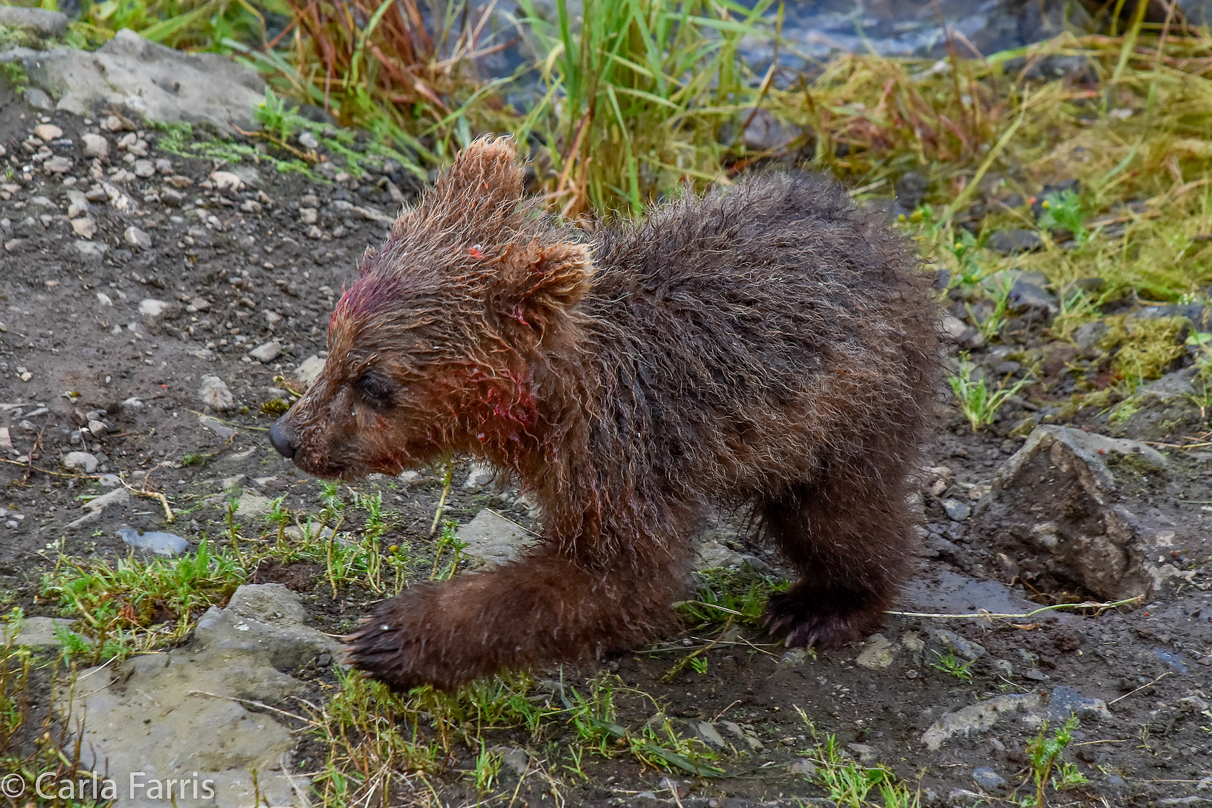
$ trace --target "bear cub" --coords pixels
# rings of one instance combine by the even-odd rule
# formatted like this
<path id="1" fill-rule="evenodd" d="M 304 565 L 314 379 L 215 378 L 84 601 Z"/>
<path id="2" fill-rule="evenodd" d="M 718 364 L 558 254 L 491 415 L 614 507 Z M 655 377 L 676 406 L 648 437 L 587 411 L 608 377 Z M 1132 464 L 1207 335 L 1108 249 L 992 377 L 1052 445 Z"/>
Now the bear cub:
<path id="1" fill-rule="evenodd" d="M 798 582 L 769 602 L 765 626 L 792 646 L 838 646 L 875 630 L 905 574 L 914 542 L 909 482 L 936 405 L 939 361 L 936 306 L 909 244 L 827 178 L 801 172 L 741 177 L 734 186 L 664 204 L 636 223 L 602 227 L 591 235 L 543 215 L 523 194 L 523 170 L 508 139 L 482 139 L 467 148 L 413 209 L 404 209 L 385 244 L 365 256 L 359 277 L 342 297 L 329 323 L 327 364 L 308 391 L 270 430 L 271 444 L 302 470 L 323 478 L 352 480 L 374 472 L 390 475 L 452 455 L 485 460 L 509 475 L 541 507 L 541 543 L 515 563 L 442 582 L 414 584 L 379 606 L 350 640 L 353 664 L 399 690 L 426 683 L 445 689 L 500 671 L 581 659 L 640 646 L 673 626 L 672 603 L 687 590 L 693 537 L 712 507 L 750 510 L 754 523 L 798 572 Z"/>

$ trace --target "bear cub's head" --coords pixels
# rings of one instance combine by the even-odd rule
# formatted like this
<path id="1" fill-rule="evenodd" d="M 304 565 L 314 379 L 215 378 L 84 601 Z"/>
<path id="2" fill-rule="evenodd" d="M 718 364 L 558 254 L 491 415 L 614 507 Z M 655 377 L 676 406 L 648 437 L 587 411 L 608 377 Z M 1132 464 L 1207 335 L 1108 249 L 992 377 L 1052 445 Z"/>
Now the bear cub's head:
<path id="1" fill-rule="evenodd" d="M 271 444 L 304 471 L 325 478 L 356 479 L 372 472 L 391 475 L 449 454 L 470 454 L 494 458 L 508 455 L 532 437 L 539 418 L 533 372 L 542 355 L 566 340 L 573 309 L 592 284 L 593 269 L 588 249 L 574 233 L 544 217 L 523 196 L 523 170 L 515 156 L 512 140 L 480 139 L 464 151 L 414 208 L 403 210 L 386 242 L 377 250 L 367 250 L 358 278 L 338 302 L 328 328 L 328 359 L 312 386 L 270 430 Z"/>

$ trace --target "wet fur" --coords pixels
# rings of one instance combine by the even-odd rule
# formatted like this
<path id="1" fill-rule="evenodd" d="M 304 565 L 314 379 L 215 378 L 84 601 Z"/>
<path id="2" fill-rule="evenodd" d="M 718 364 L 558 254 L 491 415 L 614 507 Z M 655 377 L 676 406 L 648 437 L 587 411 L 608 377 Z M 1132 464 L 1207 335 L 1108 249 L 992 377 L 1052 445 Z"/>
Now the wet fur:
<path id="1" fill-rule="evenodd" d="M 753 508 L 759 523 L 799 573 L 799 583 L 770 602 L 766 625 L 793 645 L 837 646 L 874 630 L 895 595 L 913 546 L 908 479 L 931 421 L 937 378 L 936 310 L 908 245 L 828 179 L 810 174 L 767 174 L 742 178 L 736 186 L 664 205 L 637 224 L 603 229 L 591 238 L 537 214 L 521 197 L 521 170 L 507 141 L 481 141 L 468 150 L 415 210 L 405 211 L 386 245 L 366 259 L 361 278 L 340 302 L 330 328 L 330 358 L 320 379 L 279 425 L 301 468 L 323 476 L 353 478 L 375 470 L 391 474 L 451 452 L 484 458 L 510 474 L 542 507 L 543 542 L 519 562 L 437 584 L 417 584 L 381 604 L 350 641 L 353 664 L 399 689 L 428 682 L 445 689 L 499 671 L 591 657 L 643 644 L 670 628 L 672 604 L 687 584 L 692 538 L 711 505 Z M 387 377 L 390 399 L 366 402 L 366 373 Z"/>

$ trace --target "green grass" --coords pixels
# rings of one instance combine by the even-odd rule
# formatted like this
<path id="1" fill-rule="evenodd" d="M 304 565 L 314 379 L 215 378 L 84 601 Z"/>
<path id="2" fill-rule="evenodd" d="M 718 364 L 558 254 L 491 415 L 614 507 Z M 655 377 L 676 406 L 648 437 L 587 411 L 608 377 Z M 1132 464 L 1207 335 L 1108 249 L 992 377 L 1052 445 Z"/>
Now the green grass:
<path id="1" fill-rule="evenodd" d="M 556 0 L 554 20 L 546 19 L 530 0 L 519 3 L 539 53 L 547 54 L 540 67 L 547 90 L 544 100 L 525 116 L 519 131 L 543 131 L 548 146 L 546 151 L 558 176 L 553 199 L 565 215 L 574 217 L 591 209 L 603 213 L 618 208 L 634 214 L 642 212 L 658 194 L 686 179 L 709 180 L 718 177 L 727 146 L 720 143 L 721 128 L 745 120 L 760 100 L 753 76 L 747 75 L 737 53 L 741 40 L 766 32 L 762 18 L 773 0 L 761 0 L 751 9 L 730 0 L 587 0 L 579 28 L 574 26 L 565 0 Z"/>
<path id="2" fill-rule="evenodd" d="M 248 571 L 236 554 L 229 550 L 214 552 L 210 544 L 203 539 L 194 553 L 174 559 L 143 560 L 133 556 L 111 563 L 100 559 L 80 560 L 59 554 L 54 569 L 42 578 L 41 595 L 58 603 L 64 614 L 78 619 L 81 633 L 92 639 L 96 661 L 104 654 L 124 654 L 147 651 L 177 643 L 189 633 L 197 616 L 209 606 L 224 603 L 234 590 L 247 579 Z"/>
<path id="3" fill-rule="evenodd" d="M 872 808 L 877 805 L 886 808 L 921 808 L 921 795 L 901 781 L 891 769 L 883 765 L 868 766 L 859 763 L 840 747 L 835 735 L 819 733 L 811 720 L 800 708 L 796 707 L 816 745 L 804 753 L 816 766 L 813 782 L 824 789 L 828 799 L 840 808 Z M 870 799 L 878 794 L 879 802 Z"/>
<path id="4" fill-rule="evenodd" d="M 979 431 L 993 423 L 1001 407 L 1031 381 L 1031 377 L 1027 376 L 1009 385 L 999 382 L 995 388 L 991 388 L 983 377 L 974 377 L 975 367 L 968 359 L 967 355 L 960 355 L 958 373 L 949 377 L 949 383 L 961 411 L 968 420 L 974 432 Z"/>

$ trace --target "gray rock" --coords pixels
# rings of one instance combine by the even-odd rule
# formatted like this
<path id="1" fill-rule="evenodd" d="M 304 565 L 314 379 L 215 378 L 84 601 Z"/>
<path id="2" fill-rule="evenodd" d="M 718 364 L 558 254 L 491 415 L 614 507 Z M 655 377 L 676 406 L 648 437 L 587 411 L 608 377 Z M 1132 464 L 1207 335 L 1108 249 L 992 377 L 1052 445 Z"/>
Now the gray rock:
<path id="1" fill-rule="evenodd" d="M 1094 321 L 1081 325 L 1073 331 L 1072 338 L 1076 345 L 1086 351 L 1093 350 L 1109 331 L 1109 326 L 1101 321 Z"/>
<path id="2" fill-rule="evenodd" d="M 62 644 L 60 637 L 61 633 L 73 633 L 77 622 L 58 618 L 40 617 L 30 617 L 21 619 L 16 625 L 17 633 L 13 640 L 14 645 L 36 648 L 59 648 Z M 6 623 L 0 623 L 0 646 L 7 644 L 13 625 Z"/>
<path id="3" fill-rule="evenodd" d="M 958 500 L 949 498 L 942 501 L 941 505 L 949 518 L 956 521 L 964 521 L 969 517 L 971 508 L 968 504 Z"/>
<path id="4" fill-rule="evenodd" d="M 980 330 L 968 324 L 951 314 L 945 314 L 942 319 L 943 332 L 953 343 L 966 350 L 974 350 L 984 345 L 984 337 Z"/>
<path id="5" fill-rule="evenodd" d="M 535 538 L 513 522 L 490 510 L 484 509 L 458 531 L 458 539 L 466 544 L 463 552 L 471 561 L 473 566 L 490 568 L 503 565 L 518 559 L 524 550 L 535 543 Z"/>
<path id="6" fill-rule="evenodd" d="M 153 319 L 161 317 L 173 304 L 169 302 L 149 298 L 141 300 L 138 306 L 139 313 L 143 318 Z"/>
<path id="7" fill-rule="evenodd" d="M 799 758 L 789 765 L 787 770 L 789 774 L 802 777 L 813 781 L 816 777 L 818 772 L 817 765 L 809 758 Z"/>
<path id="8" fill-rule="evenodd" d="M 1186 399 L 1196 395 L 1197 391 L 1194 382 L 1199 374 L 1199 367 L 1194 366 L 1172 372 L 1165 375 L 1137 391 L 1136 396 L 1143 398 L 1152 398 L 1162 402 L 1167 402 L 1177 399 Z"/>
<path id="9" fill-rule="evenodd" d="M 1019 57 L 1007 60 L 1003 66 L 1004 73 L 1009 76 L 1019 76 L 1027 81 L 1040 82 L 1064 79 L 1085 81 L 1090 80 L 1097 81 L 1097 75 L 1094 71 L 1093 64 L 1088 56 L 1081 55 L 1049 54 L 1044 56 L 1035 58 Z"/>
<path id="10" fill-rule="evenodd" d="M 62 463 L 63 467 L 72 470 L 82 471 L 87 474 L 92 474 L 98 468 L 99 462 L 98 458 L 91 453 L 79 451 L 67 453 L 62 459 Z"/>
<path id="11" fill-rule="evenodd" d="M 151 160 L 143 159 L 134 161 L 133 172 L 137 178 L 146 179 L 153 177 L 156 172 L 155 164 Z"/>
<path id="12" fill-rule="evenodd" d="M 1065 686 L 1057 686 L 1052 690 L 1047 703 L 1047 711 L 1049 719 L 1054 723 L 1066 721 L 1070 716 L 1076 716 L 1080 719 L 1089 718 L 1109 721 L 1112 717 L 1103 700 L 1091 697 L 1085 697 L 1072 688 Z"/>
<path id="13" fill-rule="evenodd" d="M 1109 423 L 1120 432 L 1145 440 L 1169 441 L 1174 434 L 1189 434 L 1188 430 L 1197 432 L 1204 420 L 1196 399 L 1204 385 L 1198 381 L 1199 367 L 1194 366 L 1169 373 L 1139 389 L 1129 398 L 1113 408 L 1108 418 Z"/>
<path id="14" fill-rule="evenodd" d="M 859 743 L 848 743 L 847 748 L 863 766 L 871 766 L 877 763 L 880 757 L 879 750 L 870 745 Z"/>
<path id="15" fill-rule="evenodd" d="M 753 151 L 769 151 L 781 148 L 799 135 L 800 131 L 797 127 L 780 120 L 766 110 L 759 108 L 754 114 L 748 115 L 742 135 L 742 140 L 746 149 Z"/>
<path id="16" fill-rule="evenodd" d="M 0 6 L 0 26 L 25 30 L 33 33 L 42 38 L 54 38 L 63 36 L 67 29 L 69 18 L 61 12 L 32 7 Z"/>
<path id="17" fill-rule="evenodd" d="M 271 341 L 258 346 L 249 352 L 249 356 L 254 359 L 263 364 L 268 364 L 281 355 L 281 345 L 275 341 Z"/>
<path id="18" fill-rule="evenodd" d="M 139 656 L 118 664 L 84 670 L 75 689 L 61 691 L 56 703 L 62 715 L 89 715 L 82 729 L 83 765 L 124 784 L 132 772 L 140 772 L 143 782 L 186 775 L 200 781 L 211 780 L 215 793 L 211 800 L 177 800 L 179 806 L 229 808 L 251 804 L 257 796 L 264 804 L 282 806 L 302 804 L 308 784 L 306 776 L 290 774 L 287 760 L 295 747 L 295 737 L 268 711 L 251 712 L 245 702 L 277 703 L 303 691 L 305 685 L 290 674 L 302 667 L 336 655 L 338 648 L 330 639 L 300 623 L 301 604 L 292 592 L 243 594 L 241 586 L 231 600 L 237 603 L 277 602 L 269 615 L 276 622 L 265 622 L 232 609 L 211 608 L 200 620 L 189 644 L 164 654 Z M 122 808 L 158 808 L 164 801 L 136 798 L 121 801 Z"/>
<path id="19" fill-rule="evenodd" d="M 968 640 L 949 630 L 943 629 L 932 629 L 929 634 L 947 650 L 964 660 L 973 661 L 980 658 L 986 654 L 986 649 L 978 643 Z"/>
<path id="20" fill-rule="evenodd" d="M 989 528 L 1019 538 L 1026 547 L 1037 550 L 1042 561 L 1063 578 L 1075 579 L 1098 596 L 1111 600 L 1149 595 L 1159 583 L 1175 574 L 1175 568 L 1152 562 L 1159 552 L 1152 545 L 1155 539 L 1122 503 L 1116 473 L 1130 481 L 1142 474 L 1162 474 L 1169 463 L 1156 449 L 1137 441 L 1120 440 L 1067 427 L 1039 426 L 1031 433 L 1023 447 L 1002 466 L 996 477 L 991 494 L 981 501 L 982 519 Z"/>
<path id="21" fill-rule="evenodd" d="M 69 158 L 61 155 L 57 155 L 46 161 L 43 165 L 45 170 L 50 173 L 57 174 L 64 174 L 70 172 L 73 167 L 73 161 Z"/>
<path id="22" fill-rule="evenodd" d="M 466 489 L 473 489 L 480 488 L 492 481 L 496 473 L 494 468 L 490 465 L 482 463 L 472 463 L 468 476 L 464 482 L 462 487 Z"/>
<path id="23" fill-rule="evenodd" d="M 295 378 L 305 387 L 309 387 L 323 370 L 326 361 L 315 354 L 306 358 L 296 369 L 294 373 Z"/>
<path id="24" fill-rule="evenodd" d="M 92 218 L 86 216 L 81 218 L 71 219 L 70 222 L 73 232 L 78 236 L 84 239 L 91 239 L 97 234 L 97 226 L 95 222 Z"/>
<path id="25" fill-rule="evenodd" d="M 53 111 L 55 108 L 55 102 L 47 93 L 36 87 L 27 87 L 24 91 L 24 96 L 27 103 L 33 108 L 44 111 Z"/>
<path id="26" fill-rule="evenodd" d="M 503 768 L 517 778 L 525 776 L 530 767 L 530 757 L 526 750 L 515 746 L 498 745 L 490 747 L 489 751 L 493 752 L 500 758 Z"/>
<path id="27" fill-rule="evenodd" d="M 81 137 L 84 148 L 84 153 L 86 157 L 96 159 L 108 159 L 110 147 L 109 142 L 104 136 L 93 133 L 86 133 Z"/>
<path id="28" fill-rule="evenodd" d="M 117 535 L 129 546 L 136 548 L 148 550 L 158 555 L 169 557 L 176 557 L 187 551 L 189 547 L 188 541 L 181 537 L 174 534 L 163 532 L 151 532 L 141 533 L 133 528 L 125 527 L 117 530 Z"/>
<path id="29" fill-rule="evenodd" d="M 102 260 L 108 250 L 108 246 L 102 243 L 85 240 L 79 240 L 75 242 L 74 246 L 81 257 L 86 260 Z"/>
<path id="30" fill-rule="evenodd" d="M 693 722 L 693 729 L 697 737 L 710 748 L 717 750 L 723 750 L 728 748 L 728 744 L 713 723 L 705 721 Z"/>
<path id="31" fill-rule="evenodd" d="M 248 584 L 239 587 L 230 599 L 227 608 L 239 615 L 266 623 L 282 625 L 303 625 L 307 618 L 307 613 L 298 595 L 280 584 Z"/>
<path id="32" fill-rule="evenodd" d="M 1033 313 L 1049 316 L 1054 316 L 1060 311 L 1055 296 L 1044 289 L 1043 285 L 1032 282 L 1023 278 L 1014 281 L 1007 298 L 1007 306 L 1011 312 L 1020 314 Z"/>
<path id="33" fill-rule="evenodd" d="M 731 721 L 723 721 L 719 724 L 746 749 L 752 752 L 760 752 L 764 750 L 764 745 L 758 737 L 752 726 L 739 724 Z"/>
<path id="34" fill-rule="evenodd" d="M 746 563 L 746 556 L 715 540 L 708 540 L 700 543 L 696 549 L 696 556 L 694 562 L 694 570 L 699 571 L 711 569 L 739 569 L 744 567 Z"/>
<path id="35" fill-rule="evenodd" d="M 5 56 L 11 61 L 20 61 L 36 87 L 60 99 L 57 108 L 85 116 L 103 108 L 126 107 L 151 120 L 169 122 L 210 123 L 228 132 L 253 127 L 252 112 L 264 99 L 264 84 L 255 71 L 216 54 L 190 54 L 152 43 L 129 29 L 122 29 L 95 53 L 67 48 L 42 51 L 15 49 Z"/>
<path id="36" fill-rule="evenodd" d="M 1033 230 L 1023 229 L 1008 229 L 995 232 L 986 242 L 985 246 L 992 251 L 1004 254 L 1011 254 L 1034 251 L 1042 248 L 1043 244 L 1039 233 Z"/>
<path id="37" fill-rule="evenodd" d="M 149 234 L 142 230 L 133 226 L 128 226 L 124 232 L 123 236 L 126 243 L 141 250 L 149 250 L 152 246 L 152 240 Z"/>
<path id="38" fill-rule="evenodd" d="M 998 696 L 945 714 L 922 735 L 922 743 L 932 751 L 937 751 L 942 745 L 953 737 L 988 731 L 1000 720 L 1005 717 L 1037 710 L 1044 704 L 1044 696 L 1037 692 Z"/>
<path id="39" fill-rule="evenodd" d="M 199 391 L 199 395 L 204 405 L 215 412 L 228 412 L 236 409 L 234 397 L 223 380 L 216 376 L 203 376 Z"/>
<path id="40" fill-rule="evenodd" d="M 899 177 L 894 184 L 894 190 L 897 202 L 902 206 L 910 210 L 914 210 L 922 204 L 929 186 L 929 182 L 926 177 L 916 171 L 909 171 Z"/>
<path id="41" fill-rule="evenodd" d="M 897 647 L 881 634 L 873 634 L 864 644 L 855 661 L 859 666 L 873 670 L 887 669 L 895 660 L 897 652 Z"/>

